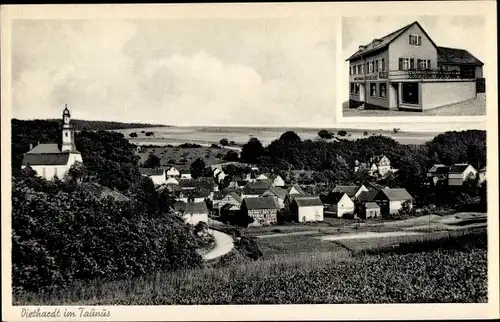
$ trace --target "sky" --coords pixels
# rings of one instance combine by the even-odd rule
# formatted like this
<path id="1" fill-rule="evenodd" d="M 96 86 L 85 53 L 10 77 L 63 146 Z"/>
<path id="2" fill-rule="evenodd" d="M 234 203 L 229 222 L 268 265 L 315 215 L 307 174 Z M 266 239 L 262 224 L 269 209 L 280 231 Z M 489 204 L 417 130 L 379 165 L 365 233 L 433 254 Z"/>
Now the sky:
<path id="1" fill-rule="evenodd" d="M 76 118 L 124 121 L 136 121 L 178 125 L 235 124 L 261 124 L 265 125 L 327 123 L 335 119 L 336 65 L 336 19 L 287 18 L 273 19 L 139 20 L 135 21 L 125 20 L 106 21 L 100 20 L 27 20 L 14 22 L 12 40 L 13 96 L 13 117 L 24 118 L 59 117 L 66 103 Z"/>
<path id="2" fill-rule="evenodd" d="M 348 63 L 344 60 L 358 50 L 359 45 L 369 43 L 375 38 L 380 38 L 398 29 L 417 20 L 427 33 L 438 46 L 466 49 L 483 62 L 487 62 L 485 43 L 486 39 L 485 30 L 485 20 L 483 16 L 460 16 L 434 15 L 432 16 L 380 16 L 346 17 L 342 18 L 342 49 L 343 67 L 342 69 L 343 77 L 346 81 L 342 83 L 342 97 L 345 102 L 348 98 Z"/>
<path id="3" fill-rule="evenodd" d="M 268 19 L 231 19 L 95 20 L 14 20 L 12 26 L 12 116 L 19 119 L 59 118 L 66 103 L 74 118 L 78 119 L 152 123 L 186 126 L 206 125 L 336 127 L 351 126 L 338 124 L 336 117 L 337 112 L 336 89 L 337 64 L 336 60 L 337 22 L 335 18 L 296 18 Z M 472 51 L 481 60 L 480 37 L 476 20 L 456 20 L 446 32 L 439 31 L 449 24 L 444 17 L 429 19 L 418 19 L 437 43 L 452 46 L 458 42 L 462 48 L 478 47 Z M 348 18 L 349 28 L 343 30 L 343 49 L 356 48 L 360 41 L 371 41 L 373 29 L 383 34 L 408 23 L 406 19 L 364 18 Z M 398 127 L 405 130 L 421 128 L 421 124 L 389 124 L 389 128 Z M 427 130 L 442 129 L 437 123 Z M 466 25 L 469 31 L 453 34 L 457 30 L 464 30 Z M 449 35 L 463 35 L 457 41 Z M 378 128 L 373 124 L 368 124 L 365 128 Z M 364 127 L 360 124 L 351 127 Z M 454 128 L 463 128 L 458 124 Z"/>

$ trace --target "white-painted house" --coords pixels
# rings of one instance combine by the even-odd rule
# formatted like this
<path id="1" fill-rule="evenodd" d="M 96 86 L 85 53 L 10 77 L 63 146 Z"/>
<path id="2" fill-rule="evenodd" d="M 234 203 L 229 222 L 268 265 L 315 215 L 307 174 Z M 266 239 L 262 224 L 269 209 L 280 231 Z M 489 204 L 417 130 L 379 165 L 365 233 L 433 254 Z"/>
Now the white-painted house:
<path id="1" fill-rule="evenodd" d="M 189 202 L 187 203 L 185 202 L 178 201 L 173 204 L 174 212 L 182 217 L 186 223 L 190 224 L 194 226 L 200 222 L 204 222 L 208 224 L 208 209 L 205 202 Z"/>
<path id="2" fill-rule="evenodd" d="M 179 177 L 180 175 L 180 171 L 174 167 L 172 166 L 166 171 L 166 175 L 169 177 Z"/>
<path id="3" fill-rule="evenodd" d="M 323 204 L 332 212 L 334 216 L 341 218 L 347 216 L 353 216 L 355 211 L 355 205 L 352 199 L 348 195 L 347 193 L 343 192 L 332 192 L 327 195 L 323 197 Z"/>
<path id="4" fill-rule="evenodd" d="M 179 180 L 175 177 L 168 177 L 170 178 L 166 179 L 166 182 L 164 183 L 169 184 L 179 185 Z"/>
<path id="5" fill-rule="evenodd" d="M 160 185 L 165 184 L 167 183 L 165 170 L 160 168 L 154 168 L 156 169 L 150 168 L 140 168 L 139 171 L 141 175 L 149 177 L 152 180 L 155 185 Z"/>
<path id="6" fill-rule="evenodd" d="M 472 179 L 476 177 L 478 172 L 475 168 L 468 164 L 455 164 L 451 166 L 448 172 L 448 186 L 462 186 L 465 181 L 469 179 Z"/>
<path id="7" fill-rule="evenodd" d="M 25 168 L 29 166 L 40 176 L 48 180 L 52 180 L 55 177 L 62 179 L 73 165 L 78 162 L 83 163 L 82 155 L 76 149 L 74 142 L 74 136 L 70 122 L 70 112 L 66 106 L 63 113 L 63 119 L 62 140 L 61 149 L 59 149 L 58 144 L 39 144 L 26 153 L 24 155 L 22 162 L 21 169 Z"/>
<path id="8" fill-rule="evenodd" d="M 315 196 L 295 196 L 292 201 L 290 208 L 292 214 L 298 222 L 316 222 L 323 221 L 324 213 L 324 208 L 322 203 L 319 197 Z"/>
<path id="9" fill-rule="evenodd" d="M 277 176 L 273 176 L 272 186 L 277 187 L 283 187 L 285 186 L 285 182 L 281 176 L 279 175 L 275 175 Z"/>

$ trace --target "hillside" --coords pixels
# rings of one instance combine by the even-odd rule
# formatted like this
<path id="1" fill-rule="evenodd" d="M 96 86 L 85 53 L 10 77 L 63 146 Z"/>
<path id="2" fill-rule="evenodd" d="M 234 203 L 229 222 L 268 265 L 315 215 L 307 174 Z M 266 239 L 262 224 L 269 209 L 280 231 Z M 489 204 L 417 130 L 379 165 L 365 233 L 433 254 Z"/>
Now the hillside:
<path id="1" fill-rule="evenodd" d="M 158 124 L 140 123 L 129 123 L 110 121 L 86 120 L 72 119 L 71 122 L 72 128 L 77 131 L 80 131 L 85 129 L 89 131 L 108 130 L 126 129 L 133 128 L 161 127 L 167 127 L 167 125 Z M 47 119 L 50 121 L 60 122 L 60 119 Z"/>

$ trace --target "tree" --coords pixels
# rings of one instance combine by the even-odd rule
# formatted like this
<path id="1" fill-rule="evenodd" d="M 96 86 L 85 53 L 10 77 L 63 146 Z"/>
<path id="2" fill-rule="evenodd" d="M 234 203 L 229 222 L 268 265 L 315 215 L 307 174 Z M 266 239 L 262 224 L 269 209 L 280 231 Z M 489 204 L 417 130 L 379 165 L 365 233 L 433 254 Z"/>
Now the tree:
<path id="1" fill-rule="evenodd" d="M 239 157 L 237 152 L 231 150 L 227 152 L 223 159 L 226 161 L 231 162 L 235 162 L 239 160 Z"/>
<path id="2" fill-rule="evenodd" d="M 150 153 L 148 157 L 143 164 L 143 167 L 146 168 L 156 168 L 160 166 L 160 158 L 155 155 L 154 153 Z"/>
<path id="3" fill-rule="evenodd" d="M 138 137 L 137 133 L 135 132 L 133 132 L 128 135 L 132 138 Z"/>
<path id="4" fill-rule="evenodd" d="M 219 142 L 222 146 L 226 146 L 229 145 L 229 142 L 227 138 L 224 138 L 219 141 Z"/>
<path id="5" fill-rule="evenodd" d="M 341 130 L 336 133 L 340 136 L 346 136 L 347 135 L 347 131 L 343 130 Z"/>
<path id="6" fill-rule="evenodd" d="M 318 136 L 323 139 L 329 139 L 333 138 L 333 137 L 332 133 L 327 130 L 323 129 L 318 132 Z"/>
<path id="7" fill-rule="evenodd" d="M 288 143 L 293 144 L 297 144 L 301 142 L 301 138 L 293 131 L 287 131 L 280 136 L 279 141 Z"/>
<path id="8" fill-rule="evenodd" d="M 368 136 L 369 133 L 366 131 L 364 131 L 363 134 L 364 136 Z"/>
<path id="9" fill-rule="evenodd" d="M 258 163 L 260 158 L 266 155 L 266 151 L 261 142 L 256 138 L 251 138 L 247 143 L 243 145 L 241 153 L 241 159 L 243 162 L 252 163 Z"/>
<path id="10" fill-rule="evenodd" d="M 191 165 L 190 168 L 191 172 L 191 176 L 195 179 L 200 177 L 203 176 L 205 167 L 205 163 L 201 158 L 197 158 Z"/>

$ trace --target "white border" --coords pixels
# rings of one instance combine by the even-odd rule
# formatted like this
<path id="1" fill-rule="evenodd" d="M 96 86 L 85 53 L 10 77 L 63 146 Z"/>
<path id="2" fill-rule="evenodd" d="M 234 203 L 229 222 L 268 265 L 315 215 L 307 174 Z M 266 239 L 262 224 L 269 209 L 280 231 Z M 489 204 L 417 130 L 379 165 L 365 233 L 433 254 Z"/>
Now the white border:
<path id="1" fill-rule="evenodd" d="M 2 320 L 29 320 L 20 316 L 20 307 L 12 307 L 10 251 L 11 243 L 10 232 L 10 173 L 10 108 L 11 104 L 10 89 L 11 76 L 10 55 L 10 24 L 12 19 L 170 19 L 233 18 L 237 19 L 287 17 L 331 17 L 367 15 L 408 14 L 409 5 L 414 15 L 438 13 L 455 14 L 483 14 L 488 17 L 488 32 L 492 40 L 496 38 L 496 3 L 492 1 L 422 2 L 410 2 L 348 3 L 308 3 L 230 4 L 154 5 L 81 5 L 1 6 L 2 107 L 1 111 L 2 129 L 2 239 Z M 496 60 L 494 65 L 489 63 L 486 75 L 488 82 L 487 90 L 488 166 L 488 188 L 490 218 L 488 230 L 489 248 L 489 304 L 406 304 L 384 305 L 313 305 L 191 306 L 165 306 L 144 307 L 107 306 L 112 313 L 110 320 L 130 321 L 135 320 L 237 320 L 281 320 L 334 319 L 338 320 L 355 319 L 402 319 L 489 318 L 498 317 L 498 178 L 497 131 Z M 490 41 L 490 51 L 496 56 L 496 41 Z M 337 60 L 342 47 L 337 45 Z M 51 321 L 61 321 L 65 318 L 55 318 Z M 446 121 L 455 121 L 455 118 L 445 118 Z M 377 118 L 377 122 L 385 122 L 381 118 Z M 336 63 L 342 66 L 342 59 Z M 337 99 L 342 96 L 337 93 Z M 433 116 L 432 121 L 438 120 Z"/>

